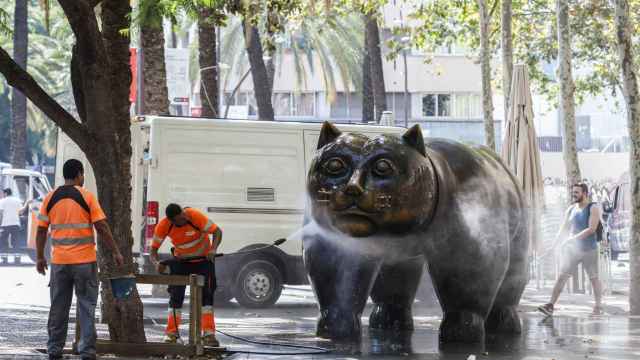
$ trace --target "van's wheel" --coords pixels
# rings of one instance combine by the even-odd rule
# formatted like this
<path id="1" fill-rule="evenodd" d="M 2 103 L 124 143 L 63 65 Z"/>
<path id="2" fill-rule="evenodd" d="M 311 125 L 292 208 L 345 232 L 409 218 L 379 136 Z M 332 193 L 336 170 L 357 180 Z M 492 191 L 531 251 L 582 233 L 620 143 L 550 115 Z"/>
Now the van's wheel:
<path id="1" fill-rule="evenodd" d="M 251 308 L 262 308 L 271 306 L 276 303 L 281 294 L 283 286 L 282 276 L 278 268 L 268 261 L 256 259 L 249 262 L 242 266 L 238 274 L 234 288 L 234 296 L 240 305 Z"/>

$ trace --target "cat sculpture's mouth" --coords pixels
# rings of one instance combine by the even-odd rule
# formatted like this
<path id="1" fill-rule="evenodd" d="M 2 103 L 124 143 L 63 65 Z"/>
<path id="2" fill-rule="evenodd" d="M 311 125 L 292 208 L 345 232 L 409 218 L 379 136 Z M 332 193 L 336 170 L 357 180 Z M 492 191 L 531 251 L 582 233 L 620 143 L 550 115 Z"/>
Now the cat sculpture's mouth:
<path id="1" fill-rule="evenodd" d="M 336 212 L 335 225 L 341 232 L 348 234 L 354 237 L 365 237 L 374 234 L 377 230 L 377 226 L 371 217 L 371 213 L 365 211 L 354 205 L 346 209 L 342 210 Z"/>

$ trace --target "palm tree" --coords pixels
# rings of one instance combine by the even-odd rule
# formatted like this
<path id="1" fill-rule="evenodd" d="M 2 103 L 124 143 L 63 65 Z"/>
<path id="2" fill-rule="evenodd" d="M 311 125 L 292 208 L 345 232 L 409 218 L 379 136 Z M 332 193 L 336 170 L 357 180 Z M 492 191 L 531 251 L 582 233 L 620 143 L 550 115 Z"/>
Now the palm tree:
<path id="1" fill-rule="evenodd" d="M 275 36 L 275 50 L 272 56 L 276 73 L 281 71 L 284 58 L 288 53 L 292 56 L 297 91 L 303 89 L 309 80 L 309 75 L 313 76 L 316 71 L 320 72 L 328 101 L 332 102 L 336 99 L 338 83 L 343 87 L 345 93 L 349 94 L 352 90 L 361 91 L 362 78 L 363 34 L 362 30 L 363 26 L 362 20 L 355 15 L 338 18 L 330 24 L 321 17 L 305 18 L 302 22 L 286 24 L 284 32 Z M 250 65 L 244 47 L 242 22 L 237 18 L 232 18 L 223 32 L 221 52 L 222 63 L 230 66 L 222 77 L 222 87 L 225 91 L 237 88 L 239 84 L 230 84 L 233 79 L 244 79 Z M 319 62 L 320 68 L 316 69 Z"/>
<path id="2" fill-rule="evenodd" d="M 202 108 L 202 117 L 218 117 L 219 106 L 218 102 L 219 76 L 217 53 L 216 25 L 213 18 L 217 11 L 215 9 L 204 6 L 198 13 L 198 33 L 199 55 L 199 64 L 201 84 L 201 89 L 200 93 Z"/>
<path id="3" fill-rule="evenodd" d="M 27 104 L 26 97 L 20 92 L 14 89 L 12 92 L 12 101 L 11 108 L 12 112 L 11 135 L 11 144 L 10 149 L 12 166 L 19 168 L 24 168 L 26 164 L 27 140 Z M 28 0 L 15 0 L 13 40 L 13 58 L 18 65 L 25 69 L 27 68 L 28 38 L 29 31 L 28 26 Z"/>
<path id="4" fill-rule="evenodd" d="M 136 110 L 140 113 L 154 115 L 169 114 L 169 103 L 167 83 L 166 78 L 165 55 L 165 46 L 163 26 L 163 15 L 167 13 L 166 4 L 153 0 L 145 0 L 139 2 L 136 11 L 136 19 L 139 27 L 140 35 L 140 48 L 142 52 L 142 89 L 142 100 L 141 109 Z"/>
<path id="5" fill-rule="evenodd" d="M 380 121 L 381 116 L 383 111 L 387 110 L 386 101 L 386 92 L 384 78 L 382 54 L 380 37 L 377 14 L 375 13 L 367 13 L 364 18 L 365 24 L 365 61 L 363 61 L 363 70 L 368 72 L 370 80 L 370 92 L 363 91 L 363 102 L 372 103 L 373 108 L 368 115 L 363 108 L 364 118 L 368 117 L 375 121 Z M 363 82 L 368 78 L 363 73 Z M 372 101 L 365 100 L 367 97 L 371 97 Z M 363 89 L 367 87 L 365 82 Z"/>
<path id="6" fill-rule="evenodd" d="M 29 40 L 28 53 L 29 59 L 28 70 L 38 83 L 69 111 L 75 112 L 75 106 L 71 89 L 70 74 L 67 66 L 71 59 L 71 51 L 73 40 L 73 35 L 67 22 L 63 20 L 62 11 L 56 4 L 49 9 L 37 7 L 31 9 L 28 20 L 29 32 Z M 26 110 L 26 120 L 27 142 L 25 155 L 27 159 L 35 157 L 39 159 L 47 158 L 51 159 L 55 153 L 57 128 L 46 116 L 29 101 Z M 8 107 L 1 105 L 10 100 L 10 90 L 3 78 L 0 82 L 0 107 L 6 111 L 0 111 L 0 129 L 9 129 L 11 120 Z M 8 138 L 6 142 L 1 139 L 0 158 L 9 160 L 9 131 L 1 132 Z M 12 48 L 11 37 L 1 31 L 0 42 L 1 47 Z M 12 1 L 1 0 L 0 7 L 8 8 Z"/>

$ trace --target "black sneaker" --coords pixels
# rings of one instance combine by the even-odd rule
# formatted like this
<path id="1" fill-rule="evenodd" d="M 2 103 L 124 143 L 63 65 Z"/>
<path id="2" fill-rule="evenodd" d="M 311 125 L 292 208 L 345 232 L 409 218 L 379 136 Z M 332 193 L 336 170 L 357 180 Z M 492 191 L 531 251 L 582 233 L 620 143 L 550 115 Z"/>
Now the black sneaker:
<path id="1" fill-rule="evenodd" d="M 541 312 L 547 316 L 552 316 L 554 311 L 554 305 L 550 303 L 547 303 L 547 304 L 539 306 L 537 309 Z"/>

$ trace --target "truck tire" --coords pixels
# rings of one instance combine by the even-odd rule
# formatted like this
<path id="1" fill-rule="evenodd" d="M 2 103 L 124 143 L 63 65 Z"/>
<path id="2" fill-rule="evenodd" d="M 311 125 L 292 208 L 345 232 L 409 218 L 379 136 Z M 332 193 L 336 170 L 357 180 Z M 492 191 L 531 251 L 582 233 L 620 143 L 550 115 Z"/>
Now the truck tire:
<path id="1" fill-rule="evenodd" d="M 267 260 L 260 259 L 256 259 L 250 261 L 241 267 L 238 273 L 233 291 L 236 299 L 241 306 L 252 308 L 263 308 L 272 306 L 279 298 L 281 294 L 283 286 L 283 280 L 282 275 L 277 267 Z"/>

